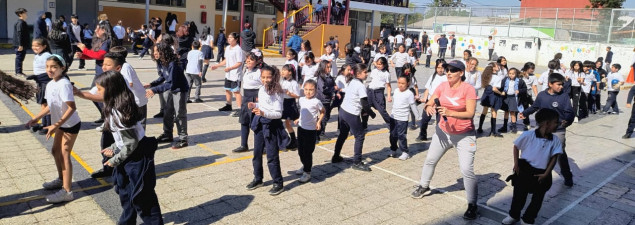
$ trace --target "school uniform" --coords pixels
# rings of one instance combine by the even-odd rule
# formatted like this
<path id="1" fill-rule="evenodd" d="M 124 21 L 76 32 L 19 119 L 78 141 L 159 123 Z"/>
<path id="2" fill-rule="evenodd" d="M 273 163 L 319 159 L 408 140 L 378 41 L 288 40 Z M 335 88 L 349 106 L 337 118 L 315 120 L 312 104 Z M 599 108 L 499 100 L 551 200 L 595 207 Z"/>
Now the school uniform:
<path id="1" fill-rule="evenodd" d="M 615 89 L 612 84 L 611 84 L 613 80 L 617 80 L 617 82 L 624 82 L 624 79 L 622 75 L 618 73 L 612 73 L 612 72 L 607 75 L 607 85 L 608 97 L 605 105 L 603 109 L 604 112 L 608 112 L 611 107 L 613 108 L 613 113 L 618 114 L 619 114 L 619 110 L 617 100 L 617 94 L 618 96 L 620 90 L 619 89 Z"/>
<path id="2" fill-rule="evenodd" d="M 248 108 L 248 103 L 253 102 L 255 103 L 258 96 L 258 92 L 262 85 L 260 78 L 261 74 L 261 69 L 255 69 L 251 70 L 247 69 L 244 73 L 243 82 L 243 95 L 239 117 L 239 122 L 241 125 L 241 146 L 248 148 L 248 139 L 250 126 L 254 116 L 251 109 Z"/>
<path id="3" fill-rule="evenodd" d="M 521 220 L 521 210 L 524 208 L 528 194 L 532 193 L 531 201 L 522 217 L 522 220 L 526 223 L 533 224 L 542 205 L 545 194 L 550 188 L 552 184 L 552 180 L 551 171 L 546 171 L 550 159 L 554 156 L 559 155 L 563 153 L 563 144 L 556 135 L 549 135 L 543 138 L 535 129 L 524 133 L 514 141 L 514 145 L 520 150 L 520 155 L 518 161 L 518 166 L 519 174 L 514 174 L 512 180 L 512 185 L 514 186 L 512 202 L 509 212 L 509 216 L 517 220 Z M 543 173 L 548 172 L 548 176 L 539 183 L 537 175 L 545 174 Z"/>
<path id="4" fill-rule="evenodd" d="M 534 101 L 533 98 L 533 86 L 537 86 L 538 84 L 538 79 L 533 74 L 529 74 L 529 76 L 521 78 L 525 83 L 527 87 L 527 91 L 524 93 L 519 93 L 518 99 L 519 101 L 519 106 L 522 106 L 522 110 L 520 107 L 518 111 L 523 111 L 531 105 L 532 105 Z M 523 123 L 526 127 L 530 125 L 530 121 L 529 117 L 525 117 L 525 119 L 523 119 Z"/>
<path id="5" fill-rule="evenodd" d="M 282 98 L 282 93 L 276 93 L 271 95 L 266 92 L 265 87 L 261 87 L 258 92 L 258 102 L 255 107 L 260 109 L 264 115 L 262 116 L 255 115 L 250 126 L 254 133 L 254 156 L 252 161 L 254 170 L 254 180 L 259 181 L 263 181 L 263 172 L 262 157 L 264 151 L 267 156 L 267 165 L 274 184 L 283 185 L 283 178 L 281 173 L 279 155 L 279 149 L 285 147 L 289 142 L 289 138 L 281 119 L 283 103 Z"/>
<path id="6" fill-rule="evenodd" d="M 503 101 L 504 97 L 495 93 L 492 88 L 497 88 L 498 90 L 502 90 L 501 82 L 507 76 L 500 73 L 499 73 L 494 76 L 492 76 L 492 81 L 491 79 L 489 91 L 487 87 L 482 95 L 488 95 L 484 98 L 488 100 L 488 102 L 485 106 L 482 100 L 481 106 L 482 105 L 487 107 L 491 107 L 494 110 L 498 110 L 502 108 L 503 104 Z"/>
<path id="7" fill-rule="evenodd" d="M 574 72 L 573 70 L 569 70 L 566 74 L 566 75 L 571 83 L 570 96 L 576 117 L 580 117 L 579 115 L 580 105 L 582 101 L 586 101 L 586 100 L 582 95 L 581 85 L 578 80 L 580 78 L 584 78 L 584 75 L 585 76 L 583 72 Z"/>
<path id="8" fill-rule="evenodd" d="M 62 78 L 57 81 L 52 80 L 47 84 L 46 89 L 45 96 L 50 111 L 51 119 L 51 123 L 56 123 L 61 120 L 62 116 L 65 114 L 69 107 L 65 102 L 75 102 L 73 92 L 73 86 L 67 78 Z M 60 125 L 59 129 L 65 133 L 74 134 L 78 134 L 80 130 L 81 126 L 81 121 L 77 111 L 74 111 L 68 119 L 64 123 Z"/>
<path id="9" fill-rule="evenodd" d="M 202 76 L 198 75 L 202 73 L 202 64 L 204 57 L 204 52 L 197 50 L 192 50 L 187 53 L 187 59 L 188 63 L 187 63 L 185 72 L 190 88 L 187 94 L 187 99 L 190 100 L 191 88 L 196 85 L 195 95 L 195 99 L 200 100 L 201 87 L 202 83 Z"/>
<path id="10" fill-rule="evenodd" d="M 105 40 L 100 47 L 98 51 L 92 51 L 94 50 L 88 48 L 84 49 L 82 53 L 82 59 L 95 59 L 95 75 L 91 84 L 91 87 L 95 87 L 95 81 L 99 75 L 100 76 L 103 72 L 102 68 L 103 64 L 103 61 L 105 54 L 109 51 L 111 43 L 110 40 Z M 103 103 L 97 102 L 93 102 L 102 116 L 103 119 L 102 107 L 103 109 Z"/>
<path id="11" fill-rule="evenodd" d="M 406 52 L 400 53 L 402 52 L 395 52 L 390 59 L 394 64 L 395 66 L 395 73 L 397 78 L 401 76 L 403 76 L 403 67 L 407 62 L 408 64 L 409 56 Z"/>
<path id="12" fill-rule="evenodd" d="M 354 79 L 349 82 L 349 85 L 346 89 L 346 96 L 343 101 L 339 115 L 340 127 L 340 131 L 336 142 L 333 159 L 340 157 L 340 153 L 344 143 L 350 132 L 355 136 L 354 152 L 354 163 L 357 164 L 361 163 L 362 157 L 362 150 L 366 132 L 363 128 L 360 120 L 360 116 L 362 112 L 362 105 L 361 98 L 367 98 L 367 94 L 366 89 L 363 84 L 359 79 Z M 371 110 L 369 113 L 374 114 Z"/>
<path id="13" fill-rule="evenodd" d="M 513 80 L 509 79 L 509 77 L 505 77 L 501 82 L 501 87 L 504 87 L 500 91 L 505 93 L 505 95 L 500 97 L 504 98 L 503 99 L 503 104 L 501 108 L 502 109 L 507 112 L 518 112 L 518 95 L 514 92 L 517 91 L 520 93 L 524 93 L 528 90 L 524 80 L 517 77 Z"/>
<path id="14" fill-rule="evenodd" d="M 565 183 L 570 182 L 572 186 L 572 174 L 570 168 L 566 151 L 566 126 L 567 126 L 573 123 L 575 115 L 568 95 L 562 92 L 558 93 L 550 94 L 546 91 L 541 91 L 536 98 L 534 103 L 530 107 L 525 109 L 522 113 L 525 117 L 527 117 L 542 108 L 547 108 L 555 110 L 559 115 L 559 125 L 557 129 L 553 134 L 558 137 L 562 144 L 562 155 L 557 159 L 561 169 L 561 173 L 565 179 Z M 562 121 L 566 121 L 566 125 L 562 126 Z"/>
<path id="15" fill-rule="evenodd" d="M 327 55 L 325 54 L 320 57 L 320 60 L 326 60 L 331 62 L 331 77 L 336 77 L 337 75 L 338 67 L 336 61 L 337 59 L 336 54 L 332 53 L 329 55 Z"/>
<path id="16" fill-rule="evenodd" d="M 312 163 L 312 155 L 315 149 L 315 144 L 317 136 L 317 132 L 316 128 L 317 124 L 317 120 L 320 112 L 324 107 L 319 99 L 315 98 L 308 99 L 304 97 L 299 98 L 300 112 L 298 127 L 297 131 L 298 135 L 298 153 L 303 166 L 303 171 L 307 173 L 311 173 Z"/>
<path id="17" fill-rule="evenodd" d="M 178 62 L 169 62 L 168 66 L 161 65 L 161 76 L 156 80 L 150 83 L 152 91 L 157 94 L 162 94 L 166 101 L 163 120 L 163 133 L 171 137 L 173 131 L 175 121 L 176 123 L 179 137 L 181 141 L 187 141 L 188 136 L 187 129 L 187 110 L 186 105 L 187 95 L 189 88 L 183 69 Z"/>
<path id="18" fill-rule="evenodd" d="M 430 68 L 431 57 L 432 55 L 432 50 L 431 48 L 427 48 L 426 53 L 426 62 L 425 66 L 426 68 Z"/>
<path id="19" fill-rule="evenodd" d="M 240 84 L 242 76 L 243 64 L 237 68 L 225 73 L 225 78 L 224 89 L 232 92 L 236 92 L 240 91 Z M 230 67 L 240 62 L 244 62 L 244 56 L 241 47 L 237 45 L 233 47 L 231 46 L 227 46 L 225 51 L 226 55 L 225 62 L 226 67 Z"/>
<path id="20" fill-rule="evenodd" d="M 370 80 L 367 91 L 368 101 L 371 107 L 375 108 L 379 113 L 383 119 L 386 124 L 390 124 L 390 116 L 386 110 L 386 104 L 385 93 L 384 95 L 386 85 L 390 85 L 390 75 L 387 70 L 383 71 L 374 68 L 369 76 Z M 368 115 L 362 115 L 362 121 L 363 127 L 366 128 L 368 121 Z"/>
<path id="21" fill-rule="evenodd" d="M 302 67 L 302 71 L 301 75 L 303 76 L 303 82 L 305 82 L 308 80 L 316 80 L 316 75 L 317 67 L 319 67 L 315 64 L 311 64 L 313 65 L 305 65 Z"/>
<path id="22" fill-rule="evenodd" d="M 431 98 L 435 91 L 442 83 L 447 82 L 447 77 L 448 76 L 444 75 L 433 74 L 428 80 L 424 86 L 426 90 L 428 90 L 429 95 L 428 93 L 427 99 L 422 103 L 427 103 Z M 426 138 L 427 138 L 427 134 L 428 124 L 431 120 L 433 118 L 424 110 L 423 110 L 421 118 L 420 130 L 419 137 Z M 438 124 L 439 118 L 438 114 L 435 115 L 436 119 L 436 120 Z"/>
<path id="23" fill-rule="evenodd" d="M 46 60 L 52 55 L 48 52 L 43 52 L 34 56 L 33 65 L 33 72 L 35 76 L 35 81 L 38 87 L 38 91 L 36 94 L 36 102 L 39 104 L 46 104 L 47 102 L 45 97 L 46 89 L 47 84 L 52 80 L 46 72 Z M 50 115 L 48 115 L 43 118 L 44 121 L 48 116 L 48 120 L 50 120 Z M 50 121 L 48 121 L 47 125 L 50 125 Z M 42 122 L 43 126 L 45 124 L 43 120 Z"/>
<path id="24" fill-rule="evenodd" d="M 285 93 L 283 96 L 283 107 L 282 118 L 289 120 L 296 120 L 299 116 L 299 112 L 297 104 L 295 98 L 290 96 Z M 300 95 L 299 87 L 297 81 L 292 79 L 290 80 L 283 79 L 281 83 L 282 89 L 290 92 L 298 96 Z"/>
<path id="25" fill-rule="evenodd" d="M 390 148 L 393 152 L 399 149 L 404 153 L 409 153 L 407 142 L 408 115 L 411 109 L 413 109 L 413 111 L 417 111 L 414 96 L 414 94 L 408 90 L 403 91 L 403 92 L 396 88 L 393 95 L 393 103 L 390 121 L 389 120 L 390 130 L 390 135 L 389 139 L 390 143 Z"/>
<path id="26" fill-rule="evenodd" d="M 595 75 L 591 72 L 587 73 L 583 73 L 583 84 L 581 84 L 581 92 L 579 109 L 578 111 L 579 119 L 582 119 L 588 117 L 589 113 L 589 105 L 592 104 L 593 99 L 590 93 L 591 93 L 591 89 L 593 85 L 595 85 L 597 81 Z"/>
<path id="27" fill-rule="evenodd" d="M 330 118 L 332 109 L 332 103 L 335 92 L 334 87 L 335 85 L 334 78 L 329 76 L 325 76 L 316 78 L 317 83 L 316 92 L 316 98 L 321 101 L 325 108 L 325 114 L 323 119 L 321 123 L 321 129 L 317 134 L 324 136 L 327 123 Z"/>
<path id="28" fill-rule="evenodd" d="M 345 76 L 340 74 L 340 75 L 337 76 L 335 80 L 335 85 L 336 85 L 338 89 L 338 93 L 340 94 L 340 98 L 335 97 L 333 100 L 331 107 L 333 108 L 340 107 L 343 101 L 343 99 L 345 96 L 345 89 L 348 85 L 347 81 L 346 83 L 346 78 Z"/>
<path id="29" fill-rule="evenodd" d="M 473 71 L 466 71 L 465 74 L 465 82 L 466 82 L 474 87 L 476 91 L 477 97 L 478 95 L 478 89 L 479 91 L 482 87 L 481 80 L 481 72 L 477 70 Z"/>
<path id="30" fill-rule="evenodd" d="M 154 154 L 158 146 L 157 140 L 153 137 L 150 138 L 145 136 L 145 130 L 139 121 L 132 127 L 123 127 L 120 121 L 118 112 L 113 110 L 109 125 L 112 130 L 111 134 L 114 138 L 114 143 L 108 148 L 113 150 L 115 154 L 112 158 L 107 161 L 114 167 L 114 175 L 113 184 L 115 188 L 115 192 L 119 195 L 123 211 L 118 223 L 121 224 L 136 224 L 137 213 L 145 224 L 163 224 L 161 211 L 156 193 L 154 189 L 156 185 L 156 175 L 154 161 Z"/>

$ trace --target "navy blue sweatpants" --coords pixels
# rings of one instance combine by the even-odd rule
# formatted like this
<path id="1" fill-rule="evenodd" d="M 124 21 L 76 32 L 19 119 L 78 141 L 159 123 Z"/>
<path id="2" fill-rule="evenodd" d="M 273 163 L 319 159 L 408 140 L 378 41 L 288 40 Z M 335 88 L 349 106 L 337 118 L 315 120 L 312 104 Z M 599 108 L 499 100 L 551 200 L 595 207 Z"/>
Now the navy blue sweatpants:
<path id="1" fill-rule="evenodd" d="M 396 120 L 393 118 L 391 118 L 390 123 L 390 135 L 389 139 L 390 143 L 390 149 L 393 151 L 397 151 L 395 150 L 399 149 L 403 152 L 409 153 L 407 142 L 407 133 L 408 121 L 402 121 Z"/>
<path id="2" fill-rule="evenodd" d="M 363 129 L 359 115 L 354 115 L 345 111 L 346 110 L 341 110 L 339 114 L 340 132 L 336 142 L 334 153 L 334 157 L 339 157 L 344 143 L 348 137 L 349 131 L 353 134 L 355 138 L 354 151 L 354 163 L 358 163 L 361 162 L 361 157 L 362 153 L 363 143 L 365 139 L 365 130 Z"/>

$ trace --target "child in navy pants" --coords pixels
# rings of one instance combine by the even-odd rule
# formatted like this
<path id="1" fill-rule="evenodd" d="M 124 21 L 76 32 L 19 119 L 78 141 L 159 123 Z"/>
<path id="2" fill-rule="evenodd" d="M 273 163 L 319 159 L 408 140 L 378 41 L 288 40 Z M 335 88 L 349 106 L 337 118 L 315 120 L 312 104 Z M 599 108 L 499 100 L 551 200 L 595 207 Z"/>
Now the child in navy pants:
<path id="1" fill-rule="evenodd" d="M 632 101 L 635 96 L 635 86 L 632 86 L 628 94 L 626 107 L 628 108 L 632 108 L 631 113 L 631 115 L 628 123 L 628 127 L 625 134 L 622 138 L 625 139 L 631 138 L 630 137 L 635 129 L 635 108 L 633 107 L 632 106 Z"/>
<path id="2" fill-rule="evenodd" d="M 295 119 L 295 124 L 299 125 L 298 128 L 298 153 L 303 166 L 303 167 L 295 173 L 303 176 L 298 180 L 302 183 L 309 182 L 311 178 L 312 158 L 312 154 L 315 148 L 315 141 L 317 137 L 317 131 L 320 130 L 321 121 L 324 117 L 325 109 L 320 100 L 315 97 L 317 83 L 313 80 L 307 80 L 303 86 L 305 97 L 299 98 L 300 112 L 299 119 Z"/>
<path id="3" fill-rule="evenodd" d="M 414 95 L 408 88 L 409 86 L 409 78 L 406 76 L 402 76 L 398 78 L 398 90 L 394 91 L 393 100 L 392 115 L 390 119 L 390 148 L 392 152 L 391 156 L 394 158 L 398 157 L 401 160 L 406 160 L 410 158 L 407 142 L 408 112 L 411 110 L 415 111 L 414 115 L 418 116 L 421 115 L 418 111 Z M 397 149 L 400 149 L 402 153 L 400 156 L 397 155 Z M 415 118 L 418 120 L 421 118 Z"/>

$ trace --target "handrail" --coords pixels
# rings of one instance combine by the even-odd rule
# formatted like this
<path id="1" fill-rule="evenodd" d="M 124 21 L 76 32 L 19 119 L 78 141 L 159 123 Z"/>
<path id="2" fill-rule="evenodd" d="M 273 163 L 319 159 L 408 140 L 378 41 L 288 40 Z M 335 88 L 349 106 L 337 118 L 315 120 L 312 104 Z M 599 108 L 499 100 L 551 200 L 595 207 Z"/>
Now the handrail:
<path id="1" fill-rule="evenodd" d="M 310 4 L 304 5 L 306 6 L 301 7 L 290 14 L 286 17 L 276 22 L 276 23 L 279 27 L 284 21 L 286 19 L 296 15 L 296 14 L 300 13 L 303 9 L 308 8 L 310 13 L 310 16 L 309 21 L 312 21 L 312 5 Z M 263 29 L 263 36 L 262 43 L 263 49 L 266 45 L 266 33 L 267 31 L 272 29 L 273 27 L 274 26 L 270 26 Z M 287 28 L 282 28 L 285 29 Z"/>

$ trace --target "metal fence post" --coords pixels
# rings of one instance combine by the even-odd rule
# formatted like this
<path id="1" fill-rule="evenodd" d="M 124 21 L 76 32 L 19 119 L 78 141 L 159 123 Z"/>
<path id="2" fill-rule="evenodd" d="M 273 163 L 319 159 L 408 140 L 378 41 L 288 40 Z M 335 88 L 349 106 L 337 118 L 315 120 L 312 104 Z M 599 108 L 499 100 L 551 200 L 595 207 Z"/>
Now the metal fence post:
<path id="1" fill-rule="evenodd" d="M 470 7 L 469 10 L 468 26 L 467 34 L 469 35 L 470 33 L 471 22 L 472 12 L 472 7 Z"/>
<path id="2" fill-rule="evenodd" d="M 571 29 L 569 33 L 570 33 L 570 37 L 574 28 L 575 18 L 575 12 L 576 12 L 574 8 L 573 11 L 571 26 Z"/>
<path id="3" fill-rule="evenodd" d="M 554 40 L 557 40 L 557 26 L 558 18 L 559 8 L 556 8 L 555 20 L 554 25 Z"/>
<path id="4" fill-rule="evenodd" d="M 433 33 L 437 31 L 434 30 L 436 30 L 435 28 L 437 20 L 437 11 L 438 7 L 435 7 L 434 18 L 432 27 L 432 31 Z"/>
<path id="5" fill-rule="evenodd" d="M 510 35 L 511 31 L 511 21 L 512 13 L 512 9 L 510 6 L 509 10 L 509 14 L 508 27 L 508 37 L 512 36 Z"/>
<path id="6" fill-rule="evenodd" d="M 588 35 L 587 41 L 589 41 L 591 38 L 590 39 L 591 35 L 590 37 L 591 33 L 591 30 L 593 26 L 593 21 L 595 17 L 594 15 L 595 15 L 594 13 L 595 9 L 592 9 L 591 14 L 592 15 L 591 18 L 591 22 L 589 26 Z"/>
<path id="7" fill-rule="evenodd" d="M 608 32 L 607 43 L 610 43 L 611 39 L 611 36 L 612 30 L 611 30 L 613 26 L 614 14 L 614 9 L 612 9 L 611 12 L 611 16 Z"/>

